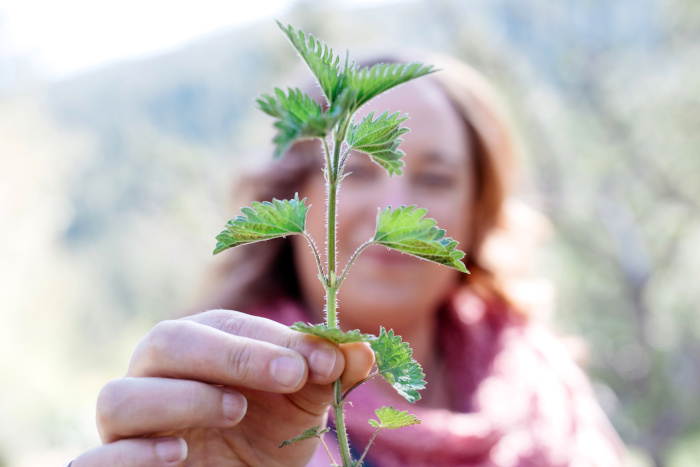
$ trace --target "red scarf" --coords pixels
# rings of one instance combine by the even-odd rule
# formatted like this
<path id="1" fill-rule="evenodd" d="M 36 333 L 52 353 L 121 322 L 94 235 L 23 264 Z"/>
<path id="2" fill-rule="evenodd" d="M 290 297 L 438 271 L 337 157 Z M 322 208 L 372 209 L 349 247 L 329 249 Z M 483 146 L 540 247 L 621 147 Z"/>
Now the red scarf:
<path id="1" fill-rule="evenodd" d="M 505 306 L 489 306 L 466 291 L 457 295 L 438 315 L 439 349 L 449 377 L 449 389 L 457 411 L 427 408 L 395 398 L 379 385 L 388 384 L 379 377 L 359 387 L 348 397 L 353 404 L 345 411 L 350 442 L 361 451 L 375 430 L 367 421 L 375 417 L 374 410 L 384 405 L 407 411 L 422 420 L 421 425 L 395 430 L 385 430 L 376 438 L 367 458 L 365 467 L 425 467 L 432 466 L 455 467 L 617 467 L 623 464 L 624 447 L 597 403 L 586 378 L 554 336 L 537 324 L 515 317 Z M 284 302 L 275 307 L 254 309 L 252 313 L 288 324 L 310 319 L 296 303 Z M 320 449 L 309 465 L 314 467 L 329 466 L 330 462 L 324 450 Z"/>

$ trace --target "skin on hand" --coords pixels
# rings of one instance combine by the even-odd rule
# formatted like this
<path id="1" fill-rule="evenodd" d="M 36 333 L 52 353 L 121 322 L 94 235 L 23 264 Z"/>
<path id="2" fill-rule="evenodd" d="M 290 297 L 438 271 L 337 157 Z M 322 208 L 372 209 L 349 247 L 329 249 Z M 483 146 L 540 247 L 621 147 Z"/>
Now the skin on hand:
<path id="1" fill-rule="evenodd" d="M 346 390 L 367 375 L 374 361 L 371 349 L 364 343 L 348 344 L 338 347 L 328 341 L 294 331 L 273 321 L 232 311 L 215 310 L 174 321 L 166 321 L 157 325 L 136 347 L 126 377 L 109 382 L 99 394 L 97 410 L 98 429 L 104 445 L 87 452 L 74 461 L 73 467 L 108 466 L 168 466 L 179 465 L 284 466 L 305 465 L 316 450 L 318 441 L 310 440 L 280 449 L 279 444 L 311 427 L 325 423 L 332 394 L 331 383 L 340 376 Z"/>

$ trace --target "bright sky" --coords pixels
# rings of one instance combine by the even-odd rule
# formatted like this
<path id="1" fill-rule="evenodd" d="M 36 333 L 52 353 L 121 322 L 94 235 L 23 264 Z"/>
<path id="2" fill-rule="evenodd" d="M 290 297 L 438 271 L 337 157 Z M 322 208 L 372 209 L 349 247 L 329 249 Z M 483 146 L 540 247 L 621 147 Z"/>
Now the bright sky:
<path id="1" fill-rule="evenodd" d="M 0 60 L 13 59 L 29 60 L 42 74 L 50 78 L 64 77 L 122 59 L 148 55 L 174 48 L 199 37 L 211 34 L 221 29 L 279 15 L 291 4 L 290 0 L 41 0 L 0 0 Z"/>
<path id="2" fill-rule="evenodd" d="M 227 28 L 261 20 L 280 18 L 295 0 L 29 0 L 0 0 L 0 88 L 22 81 L 28 68 L 31 76 L 38 74 L 41 78 L 55 79 L 67 77 L 121 60 L 142 57 L 177 48 L 189 42 Z M 340 0 L 347 7 L 360 7 L 381 3 L 397 2 L 401 0 Z"/>

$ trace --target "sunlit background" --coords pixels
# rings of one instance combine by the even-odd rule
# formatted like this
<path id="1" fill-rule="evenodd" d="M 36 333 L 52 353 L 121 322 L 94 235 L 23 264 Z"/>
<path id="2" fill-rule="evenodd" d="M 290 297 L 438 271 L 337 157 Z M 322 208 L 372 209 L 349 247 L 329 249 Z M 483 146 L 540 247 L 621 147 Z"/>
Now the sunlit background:
<path id="1" fill-rule="evenodd" d="M 552 229 L 534 266 L 553 286 L 557 307 L 551 324 L 561 336 L 576 336 L 581 362 L 591 376 L 599 400 L 630 449 L 630 466 L 690 467 L 700 465 L 700 218 L 700 5 L 696 0 L 511 0 L 353 1 L 287 0 L 167 2 L 163 0 L 88 1 L 0 0 L 0 466 L 25 467 L 59 465 L 99 442 L 94 423 L 94 402 L 102 384 L 123 374 L 135 344 L 157 321 L 174 316 L 192 301 L 211 256 L 213 237 L 233 214 L 229 194 L 241 167 L 270 157 L 262 150 L 270 135 L 269 121 L 253 109 L 254 96 L 282 83 L 298 61 L 274 23 L 273 17 L 310 31 L 341 51 L 408 45 L 442 51 L 469 61 L 494 82 L 512 111 L 526 151 L 521 198 L 550 218 Z"/>

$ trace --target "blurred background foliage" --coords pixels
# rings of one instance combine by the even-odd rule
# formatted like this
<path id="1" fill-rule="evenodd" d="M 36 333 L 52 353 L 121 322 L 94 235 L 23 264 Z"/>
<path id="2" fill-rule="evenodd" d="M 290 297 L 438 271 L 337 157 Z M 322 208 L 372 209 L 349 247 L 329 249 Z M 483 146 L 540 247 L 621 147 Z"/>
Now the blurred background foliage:
<path id="1" fill-rule="evenodd" d="M 321 37 L 339 52 L 410 45 L 450 53 L 471 63 L 495 83 L 512 112 L 525 149 L 523 186 L 520 197 L 549 217 L 553 228 L 536 262 L 539 274 L 549 280 L 557 294 L 553 326 L 562 335 L 578 336 L 581 362 L 590 374 L 601 403 L 631 451 L 630 466 L 690 467 L 700 464 L 700 286 L 700 130 L 700 3 L 694 0 L 535 0 L 405 1 L 351 8 L 332 2 L 298 0 L 280 19 Z M 65 80 L 48 82 L 34 76 L 0 89 L 0 461 L 0 466 L 58 465 L 98 442 L 94 421 L 94 403 L 103 383 L 124 373 L 133 346 L 157 321 L 175 316 L 193 300 L 204 270 L 211 264 L 212 237 L 234 213 L 229 196 L 238 173 L 246 166 L 268 161 L 269 121 L 253 109 L 254 96 L 284 83 L 298 61 L 272 20 L 227 31 L 159 56 L 125 62 Z"/>

